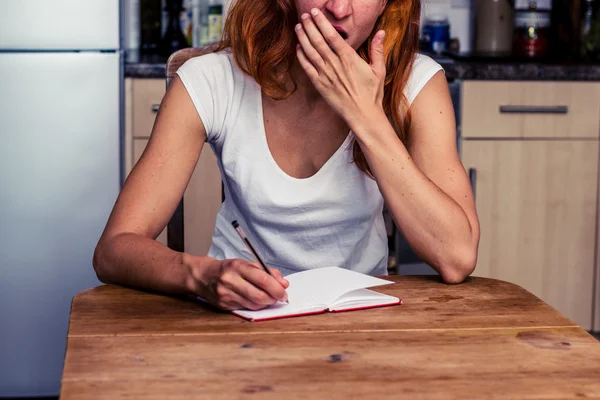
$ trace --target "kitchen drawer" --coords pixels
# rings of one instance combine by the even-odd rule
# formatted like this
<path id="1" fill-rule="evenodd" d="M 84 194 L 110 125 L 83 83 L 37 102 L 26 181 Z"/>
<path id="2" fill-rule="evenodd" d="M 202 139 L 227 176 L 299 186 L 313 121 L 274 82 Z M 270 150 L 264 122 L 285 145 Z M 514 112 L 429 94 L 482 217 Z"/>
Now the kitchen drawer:
<path id="1" fill-rule="evenodd" d="M 526 82 L 504 81 L 465 81 L 463 85 L 462 108 L 462 128 L 461 133 L 463 138 L 597 138 L 600 130 L 600 84 L 587 82 Z"/>
<path id="2" fill-rule="evenodd" d="M 165 79 L 132 79 L 132 90 L 133 136 L 149 138 L 150 136 L 158 108 L 165 93 Z"/>
<path id="3" fill-rule="evenodd" d="M 133 154 L 134 166 L 141 156 L 149 140 L 144 138 L 134 138 L 133 143 Z M 159 235 L 156 239 L 159 242 L 167 246 L 167 228 L 165 228 Z"/>

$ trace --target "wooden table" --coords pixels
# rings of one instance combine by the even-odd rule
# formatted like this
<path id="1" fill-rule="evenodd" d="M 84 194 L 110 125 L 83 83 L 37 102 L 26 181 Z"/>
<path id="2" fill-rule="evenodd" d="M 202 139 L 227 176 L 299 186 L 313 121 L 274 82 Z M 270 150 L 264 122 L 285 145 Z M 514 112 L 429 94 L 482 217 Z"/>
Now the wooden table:
<path id="1" fill-rule="evenodd" d="M 60 400 L 87 398 L 102 399 L 142 398 L 147 399 L 204 398 L 208 399 L 259 398 L 279 399 L 312 398 L 368 399 L 380 397 L 438 399 L 456 398 L 471 399 L 565 399 L 600 398 L 600 344 L 589 334 L 536 297 L 518 286 L 493 279 L 471 278 L 461 285 L 445 285 L 435 277 L 391 276 L 395 284 L 375 289 L 404 299 L 400 306 L 343 313 L 329 313 L 311 316 L 252 323 L 226 313 L 219 313 L 189 301 L 108 285 L 88 290 L 75 297 L 72 306 Z"/>

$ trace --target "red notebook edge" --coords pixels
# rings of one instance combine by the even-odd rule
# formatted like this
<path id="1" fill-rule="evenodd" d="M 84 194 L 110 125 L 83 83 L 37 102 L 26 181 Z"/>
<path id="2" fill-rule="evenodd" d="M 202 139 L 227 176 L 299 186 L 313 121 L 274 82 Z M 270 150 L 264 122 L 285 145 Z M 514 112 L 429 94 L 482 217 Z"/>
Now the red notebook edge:
<path id="1" fill-rule="evenodd" d="M 238 314 L 232 313 L 234 315 L 243 319 L 247 321 L 254 322 L 270 321 L 273 320 L 289 318 L 304 316 L 321 314 L 327 312 L 338 313 L 352 311 L 362 310 L 375 308 L 379 308 L 397 305 L 402 305 L 402 299 L 400 299 L 396 302 L 385 304 L 381 304 L 365 306 L 346 309 L 340 310 L 333 310 L 325 309 L 303 313 L 292 314 L 282 315 L 272 317 L 256 319 L 246 317 Z"/>
<path id="2" fill-rule="evenodd" d="M 293 314 L 281 315 L 272 317 L 255 319 L 253 318 L 249 318 L 238 314 L 232 313 L 234 315 L 248 321 L 253 322 L 258 322 L 274 320 L 288 318 L 311 315 L 321 314 L 327 312 L 327 309 L 321 309 L 323 310 L 312 311 L 310 312 Z"/>

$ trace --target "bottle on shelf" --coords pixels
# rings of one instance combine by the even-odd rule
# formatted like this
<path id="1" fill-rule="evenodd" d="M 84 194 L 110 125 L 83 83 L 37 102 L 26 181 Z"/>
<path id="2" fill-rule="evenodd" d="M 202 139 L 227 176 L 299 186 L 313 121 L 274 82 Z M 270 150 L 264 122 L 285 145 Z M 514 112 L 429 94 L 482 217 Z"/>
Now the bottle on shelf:
<path id="1" fill-rule="evenodd" d="M 209 0 L 207 14 L 208 25 L 207 40 L 208 44 L 220 41 L 222 33 L 223 27 L 223 3 L 219 0 Z"/>
<path id="2" fill-rule="evenodd" d="M 583 11 L 583 16 L 581 26 L 581 31 L 580 54 L 583 59 L 592 61 L 596 61 L 600 60 L 600 22 L 597 15 L 598 10 L 598 0 L 585 0 L 582 5 Z"/>
<path id="3" fill-rule="evenodd" d="M 450 25 L 448 17 L 449 4 L 439 3 L 432 3 L 427 11 L 421 34 L 421 43 L 426 51 L 440 54 L 448 50 L 450 42 Z"/>
<path id="4" fill-rule="evenodd" d="M 192 47 L 200 47 L 202 44 L 202 4 L 201 0 L 192 0 L 192 44 L 191 42 Z"/>
<path id="5" fill-rule="evenodd" d="M 164 57 L 169 57 L 174 52 L 178 50 L 189 46 L 188 40 L 182 31 L 181 24 L 182 0 L 168 0 L 166 3 L 166 10 L 168 14 L 168 23 L 164 34 L 158 46 L 158 53 Z"/>

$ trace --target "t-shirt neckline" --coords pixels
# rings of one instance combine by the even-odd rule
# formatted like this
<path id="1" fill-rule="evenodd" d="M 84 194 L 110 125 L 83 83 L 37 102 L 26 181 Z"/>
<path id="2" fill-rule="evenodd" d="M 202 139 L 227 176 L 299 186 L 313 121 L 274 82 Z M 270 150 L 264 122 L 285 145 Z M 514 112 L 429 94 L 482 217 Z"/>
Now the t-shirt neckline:
<path id="1" fill-rule="evenodd" d="M 353 141 L 354 135 L 350 129 L 344 141 L 328 160 L 327 160 L 315 174 L 305 178 L 297 178 L 290 175 L 281 169 L 275 160 L 269 148 L 266 134 L 266 130 L 264 122 L 264 113 L 262 99 L 262 90 L 259 84 L 255 82 L 255 89 L 257 100 L 257 114 L 259 118 L 259 125 L 261 140 L 268 159 L 277 173 L 284 177 L 286 179 L 295 182 L 300 182 L 304 183 L 308 182 L 312 182 L 319 178 L 319 176 L 324 175 L 334 162 L 346 149 Z"/>

